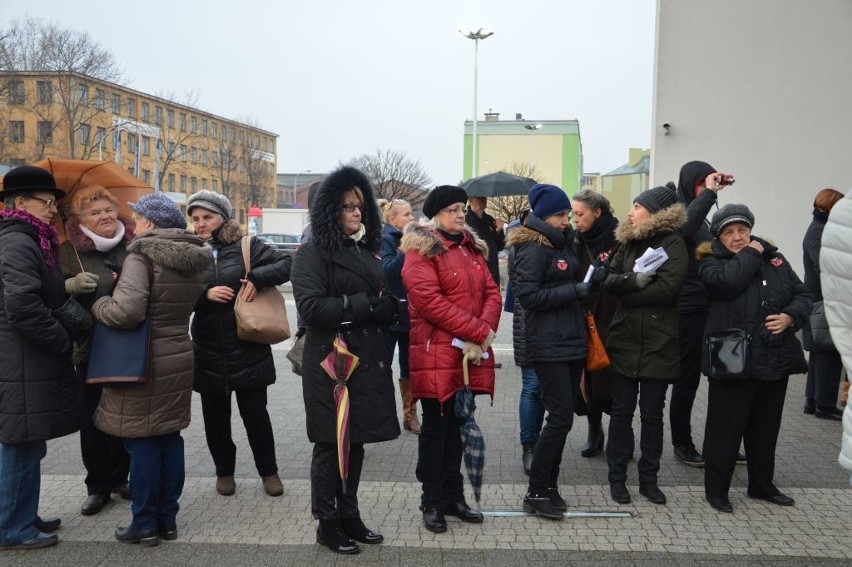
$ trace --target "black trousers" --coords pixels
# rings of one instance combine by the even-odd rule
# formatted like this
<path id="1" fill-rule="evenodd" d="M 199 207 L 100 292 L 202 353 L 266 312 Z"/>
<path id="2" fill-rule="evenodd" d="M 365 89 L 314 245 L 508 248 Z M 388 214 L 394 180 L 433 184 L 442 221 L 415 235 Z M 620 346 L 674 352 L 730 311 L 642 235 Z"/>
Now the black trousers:
<path id="1" fill-rule="evenodd" d="M 360 516 L 357 495 L 364 458 L 364 444 L 354 444 L 350 445 L 348 478 L 344 484 L 339 475 L 337 444 L 323 443 L 318 443 L 314 445 L 311 466 L 311 498 L 312 514 L 315 519 L 322 520 L 334 520 L 340 518 L 354 518 Z"/>
<path id="2" fill-rule="evenodd" d="M 708 498 L 727 497 L 736 463 L 736 456 L 742 438 L 748 458 L 748 494 L 760 496 L 772 496 L 780 492 L 773 484 L 776 448 L 788 381 L 787 377 L 777 381 L 735 380 L 728 381 L 709 380 L 708 408 L 705 430 L 704 456 L 705 460 L 705 491 Z"/>
<path id="3" fill-rule="evenodd" d="M 463 448 L 460 436 L 460 420 L 455 414 L 455 396 L 442 405 L 437 399 L 420 399 L 422 415 L 421 433 L 418 437 L 418 460 L 416 468 L 416 477 L 422 484 L 421 501 L 423 508 L 443 509 L 445 504 L 464 501 L 463 478 L 461 471 Z"/>
<path id="4" fill-rule="evenodd" d="M 248 441 L 252 451 L 256 468 L 260 476 L 267 476 L 277 473 L 278 469 L 275 453 L 275 442 L 267 407 L 267 393 L 266 388 L 235 391 L 239 412 L 246 430 Z M 236 447 L 232 439 L 231 426 L 231 399 L 230 394 L 201 394 L 201 402 L 207 443 L 214 462 L 217 477 L 234 475 L 236 458 Z"/>
<path id="5" fill-rule="evenodd" d="M 627 465 L 634 449 L 635 441 L 632 423 L 638 400 L 641 423 L 640 443 L 641 457 L 637 463 L 639 482 L 656 482 L 659 469 L 663 442 L 663 412 L 668 382 L 654 379 L 637 379 L 615 374 L 611 374 L 612 406 L 609 425 L 609 437 L 606 448 L 606 452 L 609 469 L 608 478 L 610 483 L 626 482 Z"/>
<path id="6" fill-rule="evenodd" d="M 707 318 L 707 311 L 680 312 L 679 327 L 679 356 L 681 372 L 679 377 L 673 384 L 670 405 L 670 423 L 673 446 L 695 448 L 694 442 L 692 438 L 691 421 L 692 410 L 701 375 L 701 366 L 702 347 L 704 340 L 703 336 Z"/>
<path id="7" fill-rule="evenodd" d="M 529 493 L 535 495 L 544 495 L 548 488 L 557 487 L 562 457 L 568 434 L 573 426 L 575 400 L 579 390 L 579 383 L 585 360 L 567 362 L 535 363 L 534 367 L 539 380 L 541 401 L 546 413 L 545 424 L 536 443 L 530 470 Z"/>
<path id="8" fill-rule="evenodd" d="M 805 398 L 815 400 L 816 407 L 823 408 L 835 408 L 837 403 L 838 390 L 843 367 L 841 356 L 837 350 L 826 352 L 809 352 L 808 369 L 805 393 Z"/>
<path id="9" fill-rule="evenodd" d="M 80 445 L 82 460 L 87 472 L 85 482 L 88 494 L 109 495 L 112 489 L 128 483 L 130 459 L 121 439 L 100 431 L 94 426 L 93 417 L 99 403 L 103 387 L 85 384 L 88 364 L 83 363 L 76 367 L 82 390 L 82 409 L 80 423 Z"/>

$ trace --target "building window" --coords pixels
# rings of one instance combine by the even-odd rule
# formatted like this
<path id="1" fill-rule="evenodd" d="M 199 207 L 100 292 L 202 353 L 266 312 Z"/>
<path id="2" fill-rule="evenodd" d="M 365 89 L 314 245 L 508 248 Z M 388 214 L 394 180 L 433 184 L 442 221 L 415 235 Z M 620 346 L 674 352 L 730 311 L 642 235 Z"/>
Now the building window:
<path id="1" fill-rule="evenodd" d="M 175 149 L 176 147 L 174 142 L 168 142 L 168 157 L 170 158 L 174 158 L 176 157 L 175 153 Z"/>
<path id="2" fill-rule="evenodd" d="M 191 177 L 190 182 L 190 188 L 193 193 L 197 192 L 197 178 L 195 177 Z"/>
<path id="3" fill-rule="evenodd" d="M 142 154 L 147 156 L 150 155 L 150 141 L 152 139 L 148 136 L 143 136 L 142 139 Z"/>
<path id="4" fill-rule="evenodd" d="M 215 123 L 211 123 L 210 126 L 210 135 L 213 139 L 217 137 L 217 124 Z"/>
<path id="5" fill-rule="evenodd" d="M 180 191 L 185 193 L 186 191 L 187 182 L 187 178 L 185 175 L 181 175 L 180 178 Z"/>
<path id="6" fill-rule="evenodd" d="M 82 145 L 88 146 L 89 142 L 90 129 L 90 125 L 84 123 L 80 125 L 79 134 L 79 140 Z"/>
<path id="7" fill-rule="evenodd" d="M 101 88 L 96 89 L 95 106 L 96 110 L 104 110 L 105 106 L 105 91 Z"/>
<path id="8" fill-rule="evenodd" d="M 169 191 L 174 192 L 175 188 L 175 174 L 171 173 L 168 176 L 168 189 Z"/>
<path id="9" fill-rule="evenodd" d="M 151 171 L 146 169 L 143 169 L 142 173 L 143 175 L 142 176 L 143 182 L 150 185 L 151 181 Z"/>
<path id="10" fill-rule="evenodd" d="M 218 191 L 218 182 L 216 179 L 212 179 L 214 180 L 211 180 L 211 187 L 213 191 Z"/>
<path id="11" fill-rule="evenodd" d="M 120 115 L 121 111 L 120 110 L 120 95 L 114 92 L 111 96 L 111 109 L 112 113 L 116 115 Z"/>
<path id="12" fill-rule="evenodd" d="M 191 116 L 193 117 L 190 117 L 190 132 L 194 134 L 197 133 L 197 119 L 195 116 Z"/>
<path id="13" fill-rule="evenodd" d="M 201 135 L 206 136 L 207 136 L 208 132 L 208 123 L 207 119 L 202 119 L 201 122 Z"/>
<path id="14" fill-rule="evenodd" d="M 52 121 L 38 121 L 38 141 L 44 143 L 52 143 L 52 139 L 53 127 Z"/>
<path id="15" fill-rule="evenodd" d="M 170 128 L 174 128 L 175 126 L 175 115 L 173 110 L 169 109 L 168 111 L 167 109 L 167 123 Z"/>
<path id="16" fill-rule="evenodd" d="M 208 150 L 204 149 L 201 150 L 200 158 L 201 164 L 206 165 L 208 160 Z"/>
<path id="17" fill-rule="evenodd" d="M 22 80 L 8 80 L 7 85 L 9 96 L 9 104 L 24 104 L 26 100 L 26 88 Z"/>
<path id="18" fill-rule="evenodd" d="M 127 140 L 127 149 L 128 153 L 135 154 L 137 150 L 137 136 L 132 134 L 128 133 Z"/>
<path id="19" fill-rule="evenodd" d="M 201 183 L 201 189 L 203 190 L 207 190 L 208 186 L 208 182 L 207 178 L 202 178 Z"/>
<path id="20" fill-rule="evenodd" d="M 15 143 L 23 143 L 25 135 L 24 121 L 9 121 L 9 138 L 10 142 Z"/>
<path id="21" fill-rule="evenodd" d="M 88 104 L 88 86 L 84 84 L 78 84 L 77 89 L 77 102 L 83 104 Z"/>
<path id="22" fill-rule="evenodd" d="M 149 117 L 149 105 L 146 101 L 141 104 L 141 117 L 140 115 L 141 120 L 143 120 L 147 121 Z"/>
<path id="23" fill-rule="evenodd" d="M 191 155 L 190 159 L 191 163 L 195 164 L 197 161 L 197 150 L 195 147 L 191 147 L 190 151 Z"/>
<path id="24" fill-rule="evenodd" d="M 135 118 L 136 114 L 136 103 L 135 99 L 129 98 L 127 101 L 127 116 L 130 118 Z"/>
<path id="25" fill-rule="evenodd" d="M 162 111 L 162 107 L 156 105 L 155 110 L 155 116 L 154 120 L 155 124 L 160 125 L 162 124 L 162 120 L 163 116 Z"/>
<path id="26" fill-rule="evenodd" d="M 186 120 L 187 116 L 186 113 L 180 113 L 179 128 L 182 132 L 186 129 Z"/>
<path id="27" fill-rule="evenodd" d="M 224 141 L 227 139 L 227 125 L 223 124 L 221 127 L 221 140 Z"/>
<path id="28" fill-rule="evenodd" d="M 37 99 L 38 103 L 43 104 L 49 104 L 53 103 L 52 81 L 37 81 Z"/>
<path id="29" fill-rule="evenodd" d="M 183 163 L 187 161 L 187 146 L 182 144 L 180 147 L 180 159 Z"/>

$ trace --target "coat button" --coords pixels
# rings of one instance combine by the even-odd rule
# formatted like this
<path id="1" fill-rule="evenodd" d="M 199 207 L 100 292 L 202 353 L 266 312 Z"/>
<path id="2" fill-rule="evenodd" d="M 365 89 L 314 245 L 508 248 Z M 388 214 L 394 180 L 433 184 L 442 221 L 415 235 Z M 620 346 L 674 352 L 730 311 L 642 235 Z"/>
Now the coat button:
<path id="1" fill-rule="evenodd" d="M 380 361 L 378 364 L 379 368 L 384 369 L 385 369 L 386 365 L 385 365 L 384 361 Z"/>
<path id="2" fill-rule="evenodd" d="M 362 334 L 365 336 L 367 336 L 369 334 L 369 330 L 367 328 L 363 328 L 362 330 Z"/>

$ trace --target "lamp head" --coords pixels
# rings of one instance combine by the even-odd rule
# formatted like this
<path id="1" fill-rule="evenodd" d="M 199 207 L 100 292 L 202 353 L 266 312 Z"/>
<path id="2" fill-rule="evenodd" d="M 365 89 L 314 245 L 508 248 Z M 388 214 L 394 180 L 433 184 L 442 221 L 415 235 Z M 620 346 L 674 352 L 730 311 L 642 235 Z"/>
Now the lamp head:
<path id="1" fill-rule="evenodd" d="M 494 34 L 494 33 L 491 29 L 487 28 L 481 28 L 476 32 L 476 36 L 478 36 L 478 39 L 484 39 Z"/>

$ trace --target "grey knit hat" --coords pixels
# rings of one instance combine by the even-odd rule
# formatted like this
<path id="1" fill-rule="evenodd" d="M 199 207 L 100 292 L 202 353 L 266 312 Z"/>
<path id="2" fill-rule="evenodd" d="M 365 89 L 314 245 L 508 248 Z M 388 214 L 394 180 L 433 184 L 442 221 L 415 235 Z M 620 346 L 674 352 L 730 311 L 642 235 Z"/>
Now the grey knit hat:
<path id="1" fill-rule="evenodd" d="M 233 211 L 231 203 L 226 196 L 210 190 L 202 190 L 189 196 L 187 207 L 187 213 L 191 214 L 192 209 L 196 207 L 200 207 L 223 216 L 226 221 L 232 218 Z"/>
<path id="2" fill-rule="evenodd" d="M 154 192 L 142 196 L 136 203 L 128 202 L 128 206 L 135 212 L 149 220 L 159 228 L 173 228 L 186 229 L 187 225 L 185 217 L 173 200 L 161 192 Z"/>
<path id="3" fill-rule="evenodd" d="M 673 205 L 677 202 L 677 193 L 669 187 L 665 186 L 659 186 L 647 190 L 641 193 L 634 199 L 633 203 L 638 203 L 653 213 L 669 207 Z"/>
<path id="4" fill-rule="evenodd" d="M 754 225 L 755 219 L 753 214 L 747 206 L 742 204 L 726 204 L 714 213 L 711 220 L 710 230 L 714 237 L 718 238 L 719 234 L 726 225 L 737 222 L 745 224 L 751 229 Z"/>

